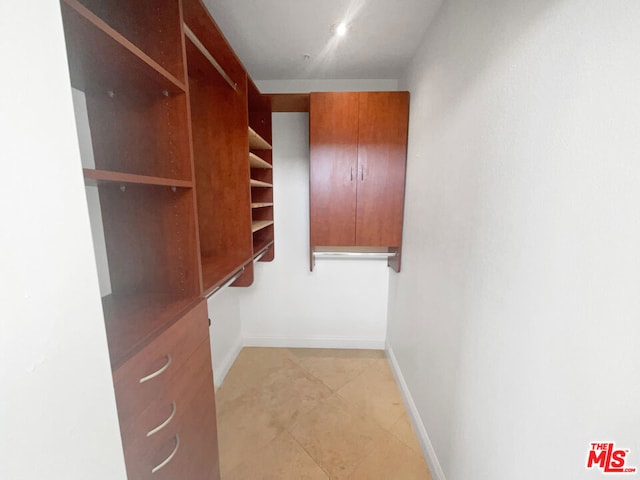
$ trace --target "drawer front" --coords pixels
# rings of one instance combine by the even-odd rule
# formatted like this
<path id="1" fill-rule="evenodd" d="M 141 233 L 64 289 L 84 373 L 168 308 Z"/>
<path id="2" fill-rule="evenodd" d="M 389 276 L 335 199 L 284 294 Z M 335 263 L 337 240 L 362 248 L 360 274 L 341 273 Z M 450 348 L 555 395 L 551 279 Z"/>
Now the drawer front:
<path id="1" fill-rule="evenodd" d="M 128 435 L 128 429 L 135 423 L 135 419 L 151 405 L 154 400 L 163 399 L 171 403 L 171 388 L 172 378 L 204 339 L 208 339 L 208 330 L 206 302 L 204 300 L 194 308 L 136 355 L 114 372 L 114 383 L 119 417 L 123 436 Z"/>
<path id="2" fill-rule="evenodd" d="M 175 466 L 178 472 L 175 478 L 185 479 L 220 480 L 216 418 L 215 400 L 210 355 L 208 345 L 199 354 L 199 376 L 190 383 L 185 391 L 185 402 L 187 406 L 181 413 L 181 439 L 184 438 L 184 446 L 183 455 L 177 461 Z"/>
<path id="3" fill-rule="evenodd" d="M 217 472 L 218 457 L 215 418 L 215 405 L 209 342 L 207 337 L 198 347 L 183 366 L 172 375 L 168 376 L 167 397 L 155 399 L 147 409 L 135 419 L 134 425 L 129 431 L 129 437 L 123 437 L 123 442 L 128 475 L 132 480 L 145 479 L 189 479 L 206 480 L 219 478 L 212 473 L 213 469 Z M 153 469 L 165 463 L 160 469 L 153 473 Z"/>

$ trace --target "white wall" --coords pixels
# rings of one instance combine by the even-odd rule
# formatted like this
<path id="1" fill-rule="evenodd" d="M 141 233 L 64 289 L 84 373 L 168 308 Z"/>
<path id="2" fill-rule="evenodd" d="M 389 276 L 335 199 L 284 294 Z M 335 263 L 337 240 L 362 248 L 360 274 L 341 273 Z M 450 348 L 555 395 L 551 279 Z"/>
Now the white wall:
<path id="1" fill-rule="evenodd" d="M 211 322 L 210 333 L 211 354 L 214 376 L 214 383 L 216 387 L 222 384 L 237 355 L 244 344 L 242 332 L 239 295 L 241 288 L 227 288 L 213 295 L 208 301 L 208 311 Z"/>
<path id="2" fill-rule="evenodd" d="M 68 479 L 125 479 L 125 473 L 100 298 L 74 121 L 59 3 L 40 0 L 36 2 L 5 2 L 0 5 L 0 56 L 5 67 L 0 78 L 0 128 L 3 178 L 0 199 L 0 306 L 0 478 L 13 480 Z"/>
<path id="3" fill-rule="evenodd" d="M 633 0 L 484 1 L 452 0 L 445 2 L 416 56 L 405 83 L 412 93 L 409 155 L 402 274 L 391 274 L 388 341 L 448 480 L 503 480 L 602 478 L 602 473 L 585 470 L 589 442 L 614 440 L 619 447 L 630 449 L 629 464 L 640 467 L 640 295 L 640 187 L 640 54 L 640 2 Z"/>

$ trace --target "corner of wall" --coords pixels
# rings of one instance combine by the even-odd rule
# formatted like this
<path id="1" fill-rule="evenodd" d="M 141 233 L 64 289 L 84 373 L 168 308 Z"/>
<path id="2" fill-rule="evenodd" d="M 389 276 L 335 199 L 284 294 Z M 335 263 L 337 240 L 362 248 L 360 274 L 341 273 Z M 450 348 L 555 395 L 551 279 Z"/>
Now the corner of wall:
<path id="1" fill-rule="evenodd" d="M 239 337 L 236 342 L 229 346 L 227 352 L 214 368 L 214 386 L 217 388 L 222 385 L 228 373 L 244 345 L 241 337 Z"/>

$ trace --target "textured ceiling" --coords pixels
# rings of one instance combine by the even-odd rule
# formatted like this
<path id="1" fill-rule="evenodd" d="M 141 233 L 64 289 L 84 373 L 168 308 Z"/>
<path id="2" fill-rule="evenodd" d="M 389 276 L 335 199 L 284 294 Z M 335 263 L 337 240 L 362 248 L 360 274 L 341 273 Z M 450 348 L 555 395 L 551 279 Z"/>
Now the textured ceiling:
<path id="1" fill-rule="evenodd" d="M 411 60 L 427 28 L 443 0 L 203 0 L 253 79 L 260 80 L 303 79 L 336 79 L 399 78 Z M 345 20 L 349 26 L 349 34 L 340 38 L 332 34 L 331 26 Z M 309 59 L 304 58 L 305 54 L 311 55 Z"/>

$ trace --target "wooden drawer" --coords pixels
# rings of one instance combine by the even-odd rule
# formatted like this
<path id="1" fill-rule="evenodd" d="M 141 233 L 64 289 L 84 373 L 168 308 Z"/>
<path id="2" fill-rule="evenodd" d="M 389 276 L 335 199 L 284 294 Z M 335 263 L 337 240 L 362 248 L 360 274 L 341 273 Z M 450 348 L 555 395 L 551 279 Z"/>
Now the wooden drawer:
<path id="1" fill-rule="evenodd" d="M 158 440 L 167 436 L 165 430 L 170 432 L 169 437 L 177 432 L 175 427 L 184 416 L 194 395 L 197 395 L 203 382 L 212 382 L 212 375 L 209 343 L 208 338 L 202 341 L 183 366 L 166 377 L 166 388 L 163 394 L 152 400 L 148 407 L 144 410 L 121 429 L 123 444 L 125 453 L 132 449 L 139 451 L 141 444 L 154 450 L 157 446 Z"/>
<path id="2" fill-rule="evenodd" d="M 217 472 L 217 442 L 215 418 L 215 406 L 209 342 L 207 337 L 198 347 L 183 366 L 168 377 L 168 397 L 155 399 L 135 420 L 132 427 L 128 429 L 128 436 L 123 436 L 123 442 L 128 475 L 131 480 L 146 479 L 195 479 L 200 480 L 218 478 L 212 471 Z M 170 457 L 170 461 L 156 473 L 152 473 L 153 468 L 161 464 Z M 179 437 L 179 445 L 174 455 L 172 455 Z M 148 432 L 154 429 L 158 430 L 149 437 Z"/>
<path id="3" fill-rule="evenodd" d="M 219 466 L 215 400 L 209 348 L 202 353 L 199 367 L 200 373 L 194 381 L 185 392 L 185 401 L 188 407 L 182 410 L 181 427 L 183 432 L 181 438 L 184 438 L 184 455 L 177 460 L 176 465 L 179 472 L 177 478 L 186 479 L 220 480 Z"/>
<path id="4" fill-rule="evenodd" d="M 170 405 L 172 379 L 204 339 L 208 339 L 208 327 L 206 302 L 204 300 L 164 332 L 136 355 L 114 372 L 114 383 L 122 436 L 129 436 L 129 429 L 135 427 L 135 421 L 153 402 L 163 399 Z M 157 405 L 161 411 L 163 405 Z"/>

